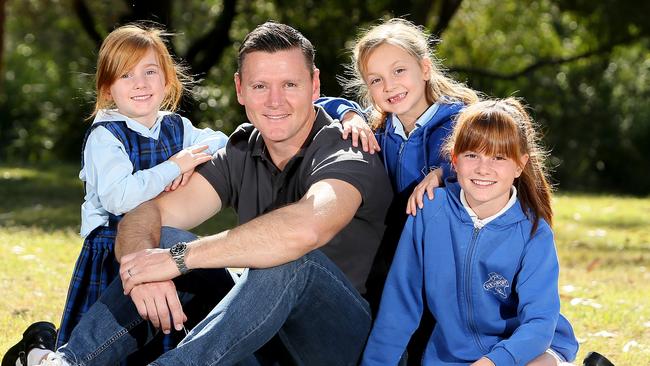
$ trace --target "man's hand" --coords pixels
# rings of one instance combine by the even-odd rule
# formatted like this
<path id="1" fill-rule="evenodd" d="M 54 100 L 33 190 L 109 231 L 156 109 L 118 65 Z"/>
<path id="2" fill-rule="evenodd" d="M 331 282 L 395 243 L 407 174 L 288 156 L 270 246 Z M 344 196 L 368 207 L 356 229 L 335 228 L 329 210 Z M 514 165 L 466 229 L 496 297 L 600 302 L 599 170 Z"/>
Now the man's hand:
<path id="1" fill-rule="evenodd" d="M 121 258 L 120 275 L 123 285 L 125 295 L 129 295 L 133 288 L 138 285 L 144 283 L 170 280 L 180 275 L 178 268 L 171 256 L 169 249 L 148 249 L 129 254 Z"/>
<path id="2" fill-rule="evenodd" d="M 373 155 L 375 151 L 381 151 L 380 147 L 375 137 L 374 133 L 364 119 L 360 115 L 353 111 L 347 111 L 341 120 L 343 128 L 342 138 L 347 139 L 351 134 L 352 140 L 352 145 L 357 148 L 359 141 L 361 141 L 363 151 L 368 152 Z"/>
<path id="3" fill-rule="evenodd" d="M 151 321 L 154 327 L 159 328 L 166 334 L 169 334 L 172 328 L 172 322 L 175 329 L 179 331 L 183 329 L 183 323 L 187 321 L 187 317 L 184 313 L 174 284 L 170 279 L 166 281 L 148 283 L 135 286 L 130 292 L 130 296 L 140 315 L 143 319 Z"/>

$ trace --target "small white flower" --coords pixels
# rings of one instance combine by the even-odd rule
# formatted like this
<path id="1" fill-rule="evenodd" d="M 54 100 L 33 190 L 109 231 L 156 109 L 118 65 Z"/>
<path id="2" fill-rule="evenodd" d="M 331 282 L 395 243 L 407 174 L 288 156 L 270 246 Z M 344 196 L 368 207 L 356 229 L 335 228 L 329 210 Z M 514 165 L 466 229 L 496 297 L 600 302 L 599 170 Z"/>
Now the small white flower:
<path id="1" fill-rule="evenodd" d="M 576 290 L 575 286 L 571 285 L 565 285 L 561 287 L 562 291 L 566 293 L 570 293 L 575 291 Z"/>
<path id="2" fill-rule="evenodd" d="M 639 347 L 639 343 L 633 340 L 628 342 L 623 346 L 623 352 L 625 353 L 629 352 L 632 347 Z"/>
<path id="3" fill-rule="evenodd" d="M 599 332 L 592 334 L 592 336 L 599 337 L 610 338 L 614 338 L 618 336 L 614 333 L 607 331 L 599 331 Z"/>

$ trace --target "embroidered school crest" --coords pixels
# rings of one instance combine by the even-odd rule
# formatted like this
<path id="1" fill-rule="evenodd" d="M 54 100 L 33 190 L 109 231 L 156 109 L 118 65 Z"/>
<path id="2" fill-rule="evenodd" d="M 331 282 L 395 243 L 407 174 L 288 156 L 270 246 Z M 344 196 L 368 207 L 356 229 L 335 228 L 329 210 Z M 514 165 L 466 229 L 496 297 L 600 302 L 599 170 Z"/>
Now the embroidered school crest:
<path id="1" fill-rule="evenodd" d="M 489 278 L 483 285 L 484 290 L 489 291 L 493 293 L 498 295 L 503 298 L 507 298 L 506 288 L 510 286 L 508 280 L 499 274 L 494 272 L 489 273 Z"/>

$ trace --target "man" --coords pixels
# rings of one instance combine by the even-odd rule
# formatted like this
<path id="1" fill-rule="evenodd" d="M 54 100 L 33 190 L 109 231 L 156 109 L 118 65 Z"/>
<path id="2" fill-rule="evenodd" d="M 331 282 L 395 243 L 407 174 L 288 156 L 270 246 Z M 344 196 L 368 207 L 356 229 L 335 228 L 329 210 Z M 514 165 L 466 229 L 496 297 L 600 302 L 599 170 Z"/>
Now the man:
<path id="1" fill-rule="evenodd" d="M 240 47 L 235 81 L 238 101 L 244 106 L 251 125 L 242 125 L 232 135 L 227 146 L 216 154 L 212 161 L 201 167 L 186 186 L 161 196 L 129 213 L 120 223 L 115 254 L 121 259 L 121 283 L 114 283 L 84 317 L 73 333 L 68 344 L 47 358 L 58 364 L 112 364 L 145 343 L 158 327 L 165 333 L 182 330 L 186 317 L 182 307 L 192 295 L 178 283 L 204 277 L 205 272 L 191 270 L 211 268 L 245 268 L 232 289 L 206 317 L 198 323 L 176 348 L 166 353 L 152 364 L 159 365 L 208 364 L 214 365 L 233 364 L 245 359 L 277 334 L 297 363 L 308 365 L 355 365 L 362 351 L 371 325 L 370 310 L 361 293 L 384 228 L 384 219 L 391 197 L 391 188 L 379 158 L 352 147 L 349 141 L 341 139 L 341 128 L 311 103 L 319 96 L 319 71 L 315 67 L 313 45 L 295 29 L 282 24 L 266 23 L 251 31 Z M 186 229 L 196 226 L 218 212 L 225 205 L 235 207 L 241 224 L 234 229 L 186 243 L 180 242 L 167 249 L 158 249 L 162 225 Z M 199 284 L 207 292 L 215 283 L 205 280 Z"/>

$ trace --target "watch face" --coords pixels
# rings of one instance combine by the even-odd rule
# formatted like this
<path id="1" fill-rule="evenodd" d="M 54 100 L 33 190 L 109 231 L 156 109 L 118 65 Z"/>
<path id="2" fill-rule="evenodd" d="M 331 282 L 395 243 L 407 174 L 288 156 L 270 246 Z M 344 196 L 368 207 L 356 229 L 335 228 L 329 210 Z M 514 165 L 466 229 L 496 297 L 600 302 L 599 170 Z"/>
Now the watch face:
<path id="1" fill-rule="evenodd" d="M 171 247 L 170 252 L 172 256 L 177 256 L 181 255 L 185 252 L 186 248 L 186 243 L 182 242 L 180 242 Z"/>

